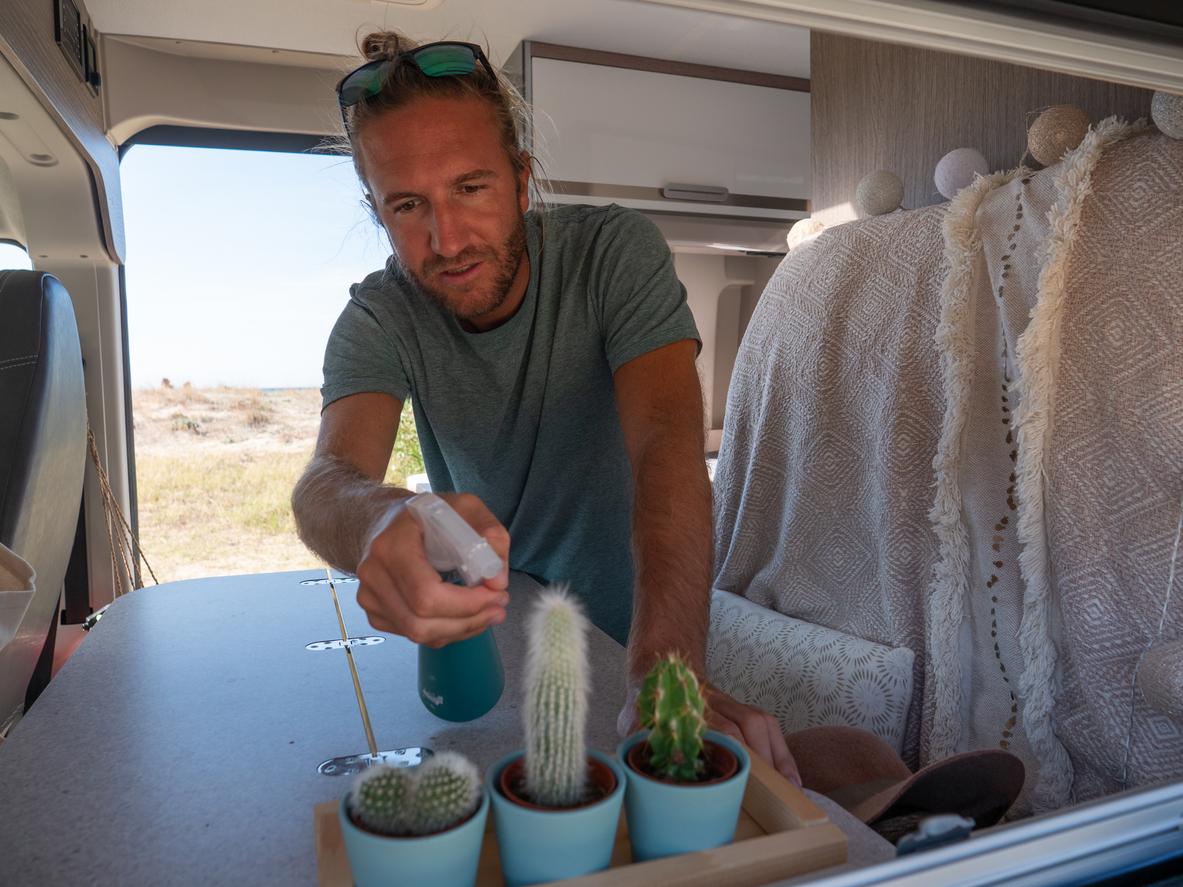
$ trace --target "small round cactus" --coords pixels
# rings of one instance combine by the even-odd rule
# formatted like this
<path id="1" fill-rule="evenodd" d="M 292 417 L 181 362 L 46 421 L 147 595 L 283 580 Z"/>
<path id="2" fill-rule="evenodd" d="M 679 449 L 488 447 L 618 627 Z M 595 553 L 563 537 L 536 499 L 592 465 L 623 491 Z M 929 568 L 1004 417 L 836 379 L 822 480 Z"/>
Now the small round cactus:
<path id="1" fill-rule="evenodd" d="M 670 653 L 667 658 L 659 661 L 644 678 L 638 699 L 638 709 L 642 726 L 650 729 L 651 764 L 656 772 L 675 782 L 695 782 L 703 769 L 701 755 L 705 730 L 705 704 L 696 675 L 676 653 Z"/>
<path id="2" fill-rule="evenodd" d="M 550 588 L 539 597 L 529 622 L 524 715 L 526 738 L 526 792 L 537 805 L 557 808 L 570 807 L 580 803 L 584 795 L 588 774 L 584 732 L 587 714 L 588 682 L 586 656 L 587 620 L 576 600 L 562 588 Z"/>
<path id="3" fill-rule="evenodd" d="M 473 811 L 480 801 L 480 780 L 476 768 L 469 760 L 454 752 L 443 752 L 415 767 L 415 802 L 410 820 L 410 833 L 416 835 L 432 834 L 450 828 Z"/>
<path id="4" fill-rule="evenodd" d="M 381 834 L 394 835 L 406 834 L 408 826 L 407 817 L 414 792 L 409 768 L 393 768 L 383 764 L 374 766 L 362 772 L 352 789 L 352 808 L 363 826 Z"/>
<path id="5" fill-rule="evenodd" d="M 362 825 L 375 832 L 390 836 L 409 836 L 433 834 L 450 828 L 469 816 L 481 801 L 480 780 L 474 764 L 455 752 L 444 752 L 415 767 L 390 767 L 384 764 L 371 767 L 359 776 L 352 790 L 351 808 Z"/>

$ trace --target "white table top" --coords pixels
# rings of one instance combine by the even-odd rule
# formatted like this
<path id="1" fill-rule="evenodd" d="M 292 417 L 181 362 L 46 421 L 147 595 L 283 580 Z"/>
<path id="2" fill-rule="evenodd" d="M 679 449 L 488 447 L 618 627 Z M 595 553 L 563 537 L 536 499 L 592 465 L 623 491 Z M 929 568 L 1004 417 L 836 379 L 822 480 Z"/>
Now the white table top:
<path id="1" fill-rule="evenodd" d="M 187 884 L 315 885 L 313 804 L 340 797 L 352 778 L 322 776 L 316 767 L 328 758 L 368 752 L 344 650 L 308 651 L 307 643 L 340 637 L 328 585 L 301 585 L 301 580 L 324 578 L 324 572 L 305 571 L 175 582 L 134 592 L 115 601 L 0 750 L 0 882 L 6 885 L 131 884 Z M 523 742 L 519 710 L 524 613 L 540 587 L 524 574 L 511 575 L 509 619 L 494 630 L 506 671 L 506 690 L 494 711 L 467 725 L 445 722 L 428 713 L 416 695 L 417 649 L 403 638 L 387 635 L 385 643 L 353 649 L 379 749 L 419 746 L 463 751 L 482 770 Z M 588 731 L 589 746 L 611 753 L 617 744 L 616 720 L 624 700 L 624 649 L 595 628 L 589 641 L 593 689 Z M 356 583 L 338 583 L 338 593 L 351 636 L 377 635 L 353 600 Z"/>

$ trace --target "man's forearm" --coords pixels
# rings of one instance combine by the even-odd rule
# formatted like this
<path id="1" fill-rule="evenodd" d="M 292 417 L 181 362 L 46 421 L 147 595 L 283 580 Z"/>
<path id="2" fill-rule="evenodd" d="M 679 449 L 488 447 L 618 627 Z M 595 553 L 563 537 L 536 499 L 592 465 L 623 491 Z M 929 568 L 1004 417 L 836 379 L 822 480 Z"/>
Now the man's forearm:
<path id="1" fill-rule="evenodd" d="M 409 490 L 379 483 L 344 460 L 331 457 L 315 456 L 293 490 L 292 505 L 299 535 L 307 546 L 334 567 L 344 572 L 355 573 L 377 522 L 394 502 L 413 495 Z"/>
<path id="2" fill-rule="evenodd" d="M 637 579 L 634 595 L 633 627 L 629 639 L 629 683 L 634 686 L 657 659 L 672 650 L 680 652 L 699 675 L 705 676 L 705 644 L 709 622 L 713 543 L 710 486 L 703 455 L 702 434 L 691 429 L 671 429 L 671 433 L 655 435 L 644 451 L 634 473 L 635 489 L 633 548 Z"/>

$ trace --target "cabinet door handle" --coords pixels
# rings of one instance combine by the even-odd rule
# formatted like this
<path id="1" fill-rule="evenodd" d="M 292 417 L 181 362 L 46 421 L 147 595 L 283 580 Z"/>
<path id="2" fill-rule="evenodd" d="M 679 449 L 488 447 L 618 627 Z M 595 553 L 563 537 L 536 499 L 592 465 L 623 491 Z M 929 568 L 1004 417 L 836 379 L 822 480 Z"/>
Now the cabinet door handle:
<path id="1" fill-rule="evenodd" d="M 702 202 L 716 202 L 721 203 L 727 200 L 730 191 L 724 187 L 678 183 L 671 183 L 662 189 L 663 196 L 668 199 Z"/>

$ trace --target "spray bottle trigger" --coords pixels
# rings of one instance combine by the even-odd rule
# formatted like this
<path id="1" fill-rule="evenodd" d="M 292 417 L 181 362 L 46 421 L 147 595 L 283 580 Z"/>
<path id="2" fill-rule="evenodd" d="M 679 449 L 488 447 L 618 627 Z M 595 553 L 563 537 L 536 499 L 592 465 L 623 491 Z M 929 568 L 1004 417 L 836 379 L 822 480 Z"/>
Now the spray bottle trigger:
<path id="1" fill-rule="evenodd" d="M 409 498 L 407 507 L 424 532 L 425 551 L 432 566 L 442 574 L 457 570 L 464 584 L 470 587 L 499 574 L 503 564 L 486 540 L 482 537 L 445 501 L 433 493 L 425 493 Z"/>

